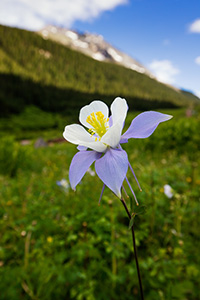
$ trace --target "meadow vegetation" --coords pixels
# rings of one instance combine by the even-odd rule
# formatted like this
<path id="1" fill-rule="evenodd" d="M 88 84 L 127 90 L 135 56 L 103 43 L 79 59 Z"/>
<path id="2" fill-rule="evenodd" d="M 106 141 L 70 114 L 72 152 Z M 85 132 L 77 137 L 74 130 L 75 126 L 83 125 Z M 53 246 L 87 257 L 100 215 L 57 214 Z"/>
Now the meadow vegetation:
<path id="1" fill-rule="evenodd" d="M 43 112 L 37 108 L 31 107 L 20 115 L 11 117 L 6 124 L 6 119 L 1 119 L 0 159 L 0 300 L 54 300 L 71 299 L 86 300 L 117 299 L 121 300 L 140 299 L 136 268 L 133 259 L 131 233 L 128 228 L 129 222 L 123 207 L 119 200 L 106 188 L 100 207 L 98 201 L 102 186 L 99 177 L 87 173 L 74 193 L 67 185 L 59 186 L 56 182 L 64 179 L 68 180 L 68 171 L 71 159 L 76 152 L 76 147 L 66 142 L 50 144 L 46 147 L 34 148 L 34 142 L 41 135 L 47 142 L 50 137 L 61 137 L 64 125 L 71 121 L 58 114 Z M 175 115 L 173 119 L 160 125 L 150 138 L 143 140 L 132 140 L 124 146 L 128 154 L 143 191 L 139 191 L 129 171 L 128 176 L 137 196 L 140 206 L 145 206 L 145 213 L 136 215 L 135 221 L 136 239 L 145 295 L 145 300 L 197 300 L 199 296 L 199 249 L 200 245 L 199 234 L 199 221 L 200 175 L 199 171 L 200 151 L 200 121 L 198 111 L 194 111 L 186 118 L 184 109 L 178 110 L 163 110 L 163 112 Z M 173 198 L 165 196 L 163 187 L 167 183 L 173 188 Z M 30 145 L 21 145 L 21 139 L 30 138 Z M 135 114 L 129 113 L 125 127 L 127 127 Z M 130 205 L 130 199 L 126 199 L 127 205 Z"/>

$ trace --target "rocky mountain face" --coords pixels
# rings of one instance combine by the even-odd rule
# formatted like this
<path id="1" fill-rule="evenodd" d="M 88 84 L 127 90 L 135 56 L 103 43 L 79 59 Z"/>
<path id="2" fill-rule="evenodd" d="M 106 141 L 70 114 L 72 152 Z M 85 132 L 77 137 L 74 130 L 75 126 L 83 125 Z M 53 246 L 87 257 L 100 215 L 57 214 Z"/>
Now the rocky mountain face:
<path id="1" fill-rule="evenodd" d="M 102 38 L 104 36 L 87 33 L 80 33 L 73 30 L 70 30 L 49 25 L 38 32 L 45 39 L 49 39 L 53 40 L 73 49 L 81 52 L 91 57 L 96 60 L 101 61 L 105 61 L 115 63 L 147 75 L 152 78 L 154 77 L 144 66 L 137 61 L 126 54 L 120 51 L 111 45 Z"/>

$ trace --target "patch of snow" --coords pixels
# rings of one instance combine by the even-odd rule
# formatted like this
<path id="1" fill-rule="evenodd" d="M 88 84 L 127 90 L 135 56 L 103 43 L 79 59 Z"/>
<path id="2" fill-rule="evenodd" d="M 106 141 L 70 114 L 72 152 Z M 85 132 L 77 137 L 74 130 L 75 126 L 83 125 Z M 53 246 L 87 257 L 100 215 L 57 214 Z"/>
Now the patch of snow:
<path id="1" fill-rule="evenodd" d="M 120 62 L 122 61 L 122 57 L 112 48 L 108 48 L 107 51 L 113 58 L 115 61 Z"/>
<path id="2" fill-rule="evenodd" d="M 100 61 L 104 61 L 105 60 L 105 56 L 101 53 L 99 52 L 95 52 L 97 53 L 92 54 L 92 57 L 96 60 Z"/>
<path id="3" fill-rule="evenodd" d="M 102 43 L 103 39 L 103 36 L 101 35 L 87 34 L 86 33 L 85 40 L 90 43 L 95 43 L 97 44 Z"/>
<path id="4" fill-rule="evenodd" d="M 140 73 L 145 73 L 145 69 L 144 68 L 139 66 L 135 64 L 131 64 L 130 68 L 133 70 L 134 70 Z"/>
<path id="5" fill-rule="evenodd" d="M 82 48 L 86 48 L 84 49 L 88 48 L 88 43 L 84 42 L 80 40 L 75 40 L 73 44 L 75 45 L 73 46 L 81 47 Z"/>
<path id="6" fill-rule="evenodd" d="M 57 31 L 58 31 L 56 27 L 52 26 L 51 25 L 50 31 L 53 33 L 57 33 Z"/>
<path id="7" fill-rule="evenodd" d="M 66 31 L 65 34 L 66 36 L 73 40 L 77 40 L 78 38 L 78 36 L 75 32 L 71 31 Z"/>

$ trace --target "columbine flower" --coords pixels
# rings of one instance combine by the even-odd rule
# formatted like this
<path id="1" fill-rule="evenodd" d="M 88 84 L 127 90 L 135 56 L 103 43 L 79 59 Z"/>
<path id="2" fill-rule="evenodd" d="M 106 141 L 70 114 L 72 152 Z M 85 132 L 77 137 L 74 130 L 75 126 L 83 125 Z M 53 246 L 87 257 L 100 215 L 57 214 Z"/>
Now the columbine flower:
<path id="1" fill-rule="evenodd" d="M 111 115 L 109 118 L 109 110 L 106 104 L 98 100 L 92 102 L 88 105 L 85 106 L 80 110 L 79 119 L 83 126 L 77 124 L 74 124 L 66 126 L 63 135 L 66 140 L 74 144 L 78 145 L 79 152 L 75 154 L 72 160 L 69 171 L 69 178 L 72 189 L 75 190 L 76 186 L 80 181 L 93 162 L 95 162 L 95 169 L 97 174 L 104 184 L 100 198 L 101 199 L 105 186 L 109 188 L 121 199 L 121 190 L 123 188 L 123 181 L 126 180 L 135 198 L 134 193 L 126 176 L 129 167 L 140 189 L 141 189 L 133 170 L 128 160 L 127 154 L 122 148 L 120 144 L 128 142 L 128 138 L 148 138 L 154 131 L 159 123 L 166 121 L 172 118 L 172 116 L 153 111 L 145 112 L 140 114 L 134 119 L 126 132 L 122 136 L 122 131 L 127 113 L 128 107 L 126 100 L 119 97 L 117 97 L 111 105 Z M 87 129 L 87 130 L 83 127 L 84 125 Z"/>

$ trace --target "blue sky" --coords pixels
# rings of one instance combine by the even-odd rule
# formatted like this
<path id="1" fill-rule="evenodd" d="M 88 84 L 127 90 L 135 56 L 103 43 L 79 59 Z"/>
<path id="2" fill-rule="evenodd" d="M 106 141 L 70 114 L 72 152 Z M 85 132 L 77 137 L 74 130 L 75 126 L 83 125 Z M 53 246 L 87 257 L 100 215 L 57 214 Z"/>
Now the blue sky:
<path id="1" fill-rule="evenodd" d="M 138 60 L 155 74 L 159 80 L 170 84 L 176 87 L 190 90 L 200 97 L 200 0 L 59 0 L 55 1 L 47 0 L 1 0 L 0 7 L 0 23 L 21 28 L 32 30 L 39 30 L 44 26 L 50 24 L 78 30 L 83 32 L 87 31 L 92 33 L 101 34 L 107 42 Z"/>

